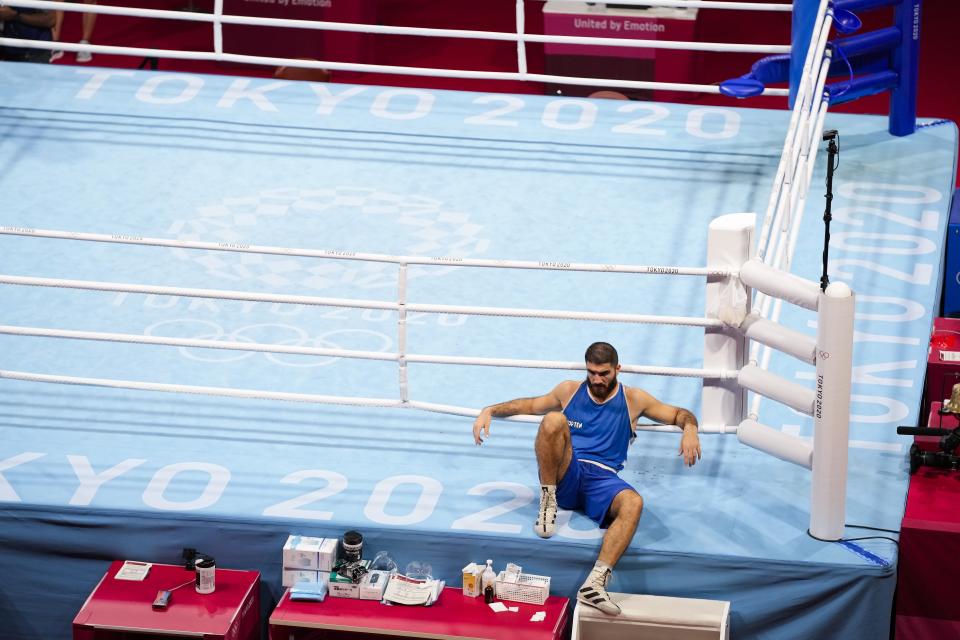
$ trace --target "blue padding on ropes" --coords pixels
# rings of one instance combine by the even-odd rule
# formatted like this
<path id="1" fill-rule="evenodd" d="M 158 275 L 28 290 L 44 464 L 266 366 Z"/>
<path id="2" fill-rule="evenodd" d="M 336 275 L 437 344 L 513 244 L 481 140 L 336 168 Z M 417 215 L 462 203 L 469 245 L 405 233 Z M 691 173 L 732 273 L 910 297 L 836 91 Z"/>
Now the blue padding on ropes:
<path id="1" fill-rule="evenodd" d="M 841 9 L 836 9 L 833 17 L 835 29 L 839 32 L 845 34 L 853 33 L 859 30 L 862 26 L 862 22 L 858 16 L 853 12 Z"/>
<path id="2" fill-rule="evenodd" d="M 888 27 L 879 30 L 867 32 L 855 36 L 829 41 L 836 51 L 841 51 L 847 56 L 851 58 L 861 55 L 881 51 L 888 51 L 900 45 L 902 35 L 898 27 Z"/>
<path id="3" fill-rule="evenodd" d="M 829 84 L 825 88 L 830 96 L 830 101 L 832 105 L 845 103 L 868 95 L 872 95 L 895 87 L 898 82 L 898 75 L 890 70 L 882 72 L 860 76 L 846 82 Z"/>
<path id="4" fill-rule="evenodd" d="M 742 98 L 756 96 L 762 94 L 765 87 L 763 83 L 749 77 L 746 76 L 721 82 L 720 87 L 720 93 L 731 97 Z"/>
<path id="5" fill-rule="evenodd" d="M 764 83 L 784 82 L 789 78 L 791 57 L 783 53 L 782 55 L 767 56 L 757 61 L 751 68 L 749 76 Z"/>
<path id="6" fill-rule="evenodd" d="M 833 5 L 834 11 L 843 10 L 851 12 L 861 10 L 868 10 L 897 5 L 904 0 L 834 0 Z"/>
<path id="7" fill-rule="evenodd" d="M 784 82 L 789 78 L 791 57 L 785 54 L 765 57 L 757 61 L 751 68 L 750 72 L 740 77 L 725 81 L 720 84 L 720 92 L 731 97 L 744 98 L 759 95 L 763 92 L 766 84 Z"/>

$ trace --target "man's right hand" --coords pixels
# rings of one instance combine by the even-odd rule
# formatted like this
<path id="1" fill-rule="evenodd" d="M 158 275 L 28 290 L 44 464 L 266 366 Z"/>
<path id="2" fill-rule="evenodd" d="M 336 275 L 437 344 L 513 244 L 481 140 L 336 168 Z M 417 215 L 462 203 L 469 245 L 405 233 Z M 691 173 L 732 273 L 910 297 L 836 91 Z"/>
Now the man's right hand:
<path id="1" fill-rule="evenodd" d="M 482 445 L 484 439 L 489 437 L 490 425 L 492 418 L 492 414 L 489 410 L 489 408 L 485 408 L 480 413 L 473 425 L 473 433 L 475 444 Z"/>

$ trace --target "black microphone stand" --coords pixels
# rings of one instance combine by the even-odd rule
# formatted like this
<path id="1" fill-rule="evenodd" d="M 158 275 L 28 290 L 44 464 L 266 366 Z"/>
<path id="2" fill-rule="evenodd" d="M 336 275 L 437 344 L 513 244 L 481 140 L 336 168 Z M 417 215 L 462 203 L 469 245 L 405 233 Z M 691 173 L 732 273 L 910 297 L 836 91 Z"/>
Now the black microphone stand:
<path id="1" fill-rule="evenodd" d="M 825 197 L 826 201 L 824 217 L 823 218 L 825 225 L 824 245 L 822 257 L 823 266 L 820 280 L 821 290 L 825 291 L 829 283 L 828 272 L 828 256 L 830 236 L 830 225 L 832 218 L 831 210 L 833 195 L 833 182 L 834 172 L 837 165 L 836 160 L 839 153 L 839 147 L 838 142 L 839 134 L 837 130 L 827 130 L 823 134 L 822 140 L 828 141 L 828 151 L 826 185 L 826 192 Z"/>

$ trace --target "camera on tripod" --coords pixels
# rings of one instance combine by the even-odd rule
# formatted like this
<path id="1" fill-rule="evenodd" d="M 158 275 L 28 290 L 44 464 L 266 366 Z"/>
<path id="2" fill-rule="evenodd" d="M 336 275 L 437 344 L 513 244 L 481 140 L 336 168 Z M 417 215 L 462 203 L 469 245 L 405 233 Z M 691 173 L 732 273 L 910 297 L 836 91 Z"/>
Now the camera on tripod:
<path id="1" fill-rule="evenodd" d="M 960 441 L 960 426 L 948 432 L 939 441 L 940 451 L 923 451 L 917 444 L 913 444 L 910 449 L 910 474 L 915 473 L 920 466 L 926 466 L 949 469 L 955 471 L 960 469 L 960 456 L 954 453 Z M 942 429 L 917 429 L 926 432 L 942 432 Z M 935 435 L 931 433 L 920 433 L 916 435 Z M 898 434 L 901 429 L 909 429 L 909 427 L 898 427 Z"/>
<path id="2" fill-rule="evenodd" d="M 921 466 L 949 469 L 955 471 L 960 469 L 960 455 L 956 455 L 956 450 L 960 443 L 960 426 L 951 429 L 911 427 L 902 426 L 897 428 L 897 433 L 903 435 L 934 436 L 940 436 L 938 443 L 939 451 L 924 451 L 916 442 L 909 449 L 910 475 L 914 474 Z M 939 412 L 941 416 L 951 414 L 960 416 L 960 383 L 952 387 L 951 397 Z"/>

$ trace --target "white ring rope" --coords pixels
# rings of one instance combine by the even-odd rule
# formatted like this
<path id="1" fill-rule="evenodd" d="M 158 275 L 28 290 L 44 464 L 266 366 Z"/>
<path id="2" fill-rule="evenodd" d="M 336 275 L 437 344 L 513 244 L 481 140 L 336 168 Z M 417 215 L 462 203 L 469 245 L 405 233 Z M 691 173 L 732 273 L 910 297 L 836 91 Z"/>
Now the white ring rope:
<path id="1" fill-rule="evenodd" d="M 766 261 L 771 231 L 774 227 L 775 218 L 787 173 L 788 163 L 795 163 L 799 152 L 799 138 L 803 119 L 807 117 L 812 99 L 813 82 L 808 81 L 812 73 L 819 70 L 814 68 L 816 60 L 822 61 L 825 51 L 832 19 L 832 12 L 828 12 L 829 0 L 821 0 L 815 20 L 814 34 L 811 38 L 801 74 L 802 78 L 799 84 L 777 172 L 773 184 L 770 197 L 761 227 L 761 231 L 758 241 L 758 255 Z"/>
<path id="2" fill-rule="evenodd" d="M 734 271 L 696 267 L 628 265 L 562 262 L 558 261 L 529 261 L 474 259 L 451 257 L 402 256 L 335 250 L 317 250 L 255 245 L 243 243 L 209 242 L 153 238 L 123 234 L 101 234 L 38 229 L 10 226 L 0 226 L 0 235 L 11 235 L 110 243 L 259 254 L 403 264 L 545 270 L 663 275 L 723 277 L 736 276 Z"/>
<path id="3" fill-rule="evenodd" d="M 585 364 L 574 362 L 455 356 L 444 356 L 386 352 L 377 352 L 354 350 L 204 339 L 57 329 L 0 325 L 0 334 L 36 337 L 44 337 L 126 343 L 226 350 L 374 360 L 396 362 L 403 358 L 407 362 L 431 364 L 484 366 L 579 371 L 585 370 Z M 734 370 L 629 365 L 623 364 L 621 372 L 669 377 L 684 377 L 726 380 L 737 379 L 738 372 Z"/>
<path id="4" fill-rule="evenodd" d="M 618 0 L 615 4 L 670 8 L 694 8 L 778 12 L 792 12 L 792 4 L 776 3 L 754 3 L 723 0 Z"/>
<path id="5" fill-rule="evenodd" d="M 803 207 L 809 187 L 809 183 L 819 148 L 818 142 L 822 133 L 822 123 L 821 112 L 825 113 L 828 102 L 823 98 L 818 102 L 811 102 L 810 113 L 800 129 L 799 146 L 792 169 L 792 175 L 788 191 L 781 197 L 774 224 L 781 228 L 781 232 L 774 235 L 771 245 L 775 250 L 767 255 L 769 265 L 786 270 L 786 266 L 791 258 L 793 235 L 798 229 L 795 222 L 803 217 Z M 823 96 L 823 90 L 832 56 L 827 52 L 821 64 L 816 87 L 819 95 Z M 821 129 L 817 130 L 819 120 Z"/>
<path id="6" fill-rule="evenodd" d="M 230 388 L 146 382 L 56 375 L 4 370 L 0 370 L 0 379 L 53 383 L 72 385 L 91 386 L 165 392 L 267 400 L 276 400 L 307 403 L 378 407 L 397 407 L 402 406 L 401 400 L 338 396 Z"/>
<path id="7" fill-rule="evenodd" d="M 763 221 L 756 253 L 765 263 L 789 273 L 797 241 L 823 129 L 826 112 L 829 105 L 824 89 L 831 61 L 831 53 L 827 47 L 833 16 L 828 0 L 821 0 L 814 23 L 813 34 L 810 41 L 780 161 Z M 782 309 L 782 300 L 757 291 L 753 304 L 754 312 L 763 318 L 777 323 Z M 768 369 L 774 351 L 768 346 L 753 340 L 747 361 L 764 370 Z M 754 393 L 748 413 L 749 417 L 756 419 L 763 397 Z"/>
<path id="8" fill-rule="evenodd" d="M 214 20 L 213 24 L 214 34 L 214 52 L 218 54 L 223 54 L 223 39 L 222 35 L 223 15 L 223 0 L 215 0 L 214 5 L 213 16 Z"/>
<path id="9" fill-rule="evenodd" d="M 478 410 L 463 407 L 415 401 L 405 403 L 399 400 L 325 395 L 230 388 L 145 382 L 44 374 L 5 370 L 0 370 L 0 379 L 6 379 L 23 381 L 137 390 L 262 400 L 274 400 L 305 403 L 390 408 L 408 408 L 462 416 L 475 417 L 480 414 Z M 640 424 L 638 430 L 675 432 L 678 428 L 670 425 Z M 736 425 L 722 425 L 702 430 L 706 432 L 736 433 Z M 505 419 L 518 422 L 540 422 L 541 417 L 520 415 Z"/>
<path id="10" fill-rule="evenodd" d="M 520 73 L 528 73 L 526 51 L 526 42 L 529 36 L 525 32 L 525 4 L 524 0 L 516 0 L 515 7 L 516 36 L 517 52 L 517 68 Z"/>
<path id="11" fill-rule="evenodd" d="M 808 174 L 808 165 L 812 165 L 819 147 L 818 140 L 812 140 L 810 136 L 815 125 L 824 98 L 823 91 L 832 57 L 829 51 L 824 51 L 817 73 L 812 79 L 815 86 L 804 99 L 803 109 L 794 139 L 791 143 L 786 173 L 782 183 L 778 188 L 777 206 L 774 212 L 771 224 L 771 231 L 779 231 L 770 234 L 764 254 L 765 261 L 773 266 L 782 267 L 784 263 L 782 246 L 789 243 L 788 233 L 792 218 L 795 213 L 799 194 L 807 191 L 809 187 Z M 811 158 L 811 146 L 814 152 Z"/>
<path id="12" fill-rule="evenodd" d="M 400 397 L 403 402 L 409 402 L 409 389 L 406 353 L 408 332 L 407 331 L 407 285 L 408 281 L 406 264 L 400 264 L 398 271 L 398 322 L 397 335 L 399 375 L 399 385 Z"/>
<path id="13" fill-rule="evenodd" d="M 412 354 L 406 353 L 406 316 L 408 312 L 446 313 L 621 322 L 639 322 L 721 328 L 725 323 L 713 318 L 699 318 L 439 305 L 411 304 L 406 300 L 407 262 L 395 256 L 252 246 L 244 244 L 162 240 L 119 234 L 109 235 L 3 227 L 0 233 L 8 235 L 198 249 L 289 255 L 329 259 L 398 262 L 398 302 L 348 300 L 344 299 L 188 288 L 16 276 L 0 276 L 0 283 L 27 286 L 59 287 L 89 290 L 227 299 L 325 306 L 339 306 L 393 310 L 398 313 L 398 353 L 389 353 L 227 341 L 27 327 L 0 326 L 0 334 L 105 341 L 172 346 L 395 361 L 400 365 L 400 397 L 397 401 L 363 398 L 336 398 L 327 396 L 89 378 L 20 372 L 0 372 L 0 376 L 18 380 L 211 395 L 367 406 L 408 407 L 474 416 L 479 412 L 474 409 L 416 402 L 409 399 L 406 365 L 410 362 L 443 364 L 585 370 L 582 363 Z M 679 274 L 679 268 L 623 267 L 612 265 L 584 265 L 503 261 L 481 261 L 473 267 L 509 267 L 550 270 L 593 270 L 607 272 L 621 271 L 635 273 Z M 650 375 L 736 380 L 740 371 L 716 369 L 623 365 L 623 372 Z M 450 258 L 412 258 L 409 263 L 450 266 Z M 717 274 L 717 270 L 697 269 L 695 275 Z M 733 433 L 736 426 L 720 426 L 720 432 Z M 670 427 L 651 425 L 643 428 L 674 430 Z M 455 266 L 466 266 L 466 261 L 453 260 Z"/>
<path id="14" fill-rule="evenodd" d="M 262 18 L 222 15 L 220 21 L 225 24 L 302 28 L 316 30 L 392 35 L 401 35 L 499 41 L 531 42 L 557 44 L 570 44 L 632 48 L 742 53 L 765 53 L 782 54 L 791 52 L 790 45 L 736 43 L 718 43 L 694 41 L 675 41 L 577 36 L 525 34 L 521 37 L 514 33 L 413 27 L 405 27 L 284 19 Z M 140 55 L 141 50 L 157 53 L 168 51 L 160 49 L 143 49 L 103 45 L 77 45 L 74 50 L 122 54 L 125 50 Z M 42 41 L 4 38 L 2 44 L 16 44 L 12 40 L 34 44 L 39 48 L 49 48 L 49 41 Z M 214 54 L 223 53 L 222 48 L 215 47 Z M 185 53 L 210 53 L 206 52 L 180 52 Z"/>
<path id="15" fill-rule="evenodd" d="M 720 94 L 720 86 L 716 85 L 576 77 L 527 73 L 457 70 L 351 63 L 231 54 L 220 54 L 204 52 L 97 45 L 84 45 L 71 43 L 0 38 L 0 45 L 21 47 L 28 44 L 33 48 L 74 52 L 87 51 L 94 53 L 211 61 L 272 66 L 281 66 L 338 71 L 347 71 L 480 80 L 526 81 L 581 86 L 602 86 L 625 89 L 658 90 L 699 93 Z M 769 96 L 788 96 L 788 89 L 766 88 L 762 94 Z"/>
<path id="16" fill-rule="evenodd" d="M 347 357 L 351 358 L 387 361 L 397 361 L 399 357 L 397 353 L 378 352 L 273 344 L 264 344 L 255 342 L 223 341 L 211 339 L 185 338 L 178 338 L 162 336 L 42 328 L 0 325 L 0 334 L 36 337 L 48 337 L 69 339 L 170 346 L 274 353 L 281 354 L 329 357 Z"/>
<path id="17" fill-rule="evenodd" d="M 675 91 L 720 94 L 719 85 L 572 77 L 528 73 L 526 66 L 525 42 L 535 42 L 727 52 L 784 53 L 790 50 L 789 45 L 763 45 L 664 41 L 653 39 L 596 38 L 526 34 L 523 27 L 523 0 L 518 0 L 516 29 L 515 33 L 406 27 L 229 15 L 223 14 L 220 0 L 212 14 L 106 6 L 97 4 L 84 7 L 46 0 L 22 0 L 17 6 L 34 8 L 206 22 L 214 24 L 213 51 L 185 51 L 52 42 L 46 41 L 0 38 L 0 45 L 22 46 L 26 44 L 40 49 L 215 61 L 347 71 L 390 73 L 394 74 L 493 80 L 515 80 L 588 86 L 602 85 L 611 87 L 634 89 L 658 89 Z M 293 59 L 274 57 L 231 54 L 222 51 L 222 24 L 248 25 L 352 32 L 361 33 L 515 41 L 518 47 L 517 72 L 486 72 Z M 701 2 L 694 0 L 676 0 L 672 2 L 653 3 L 659 6 L 763 10 L 781 10 L 772 5 L 756 5 L 751 3 Z M 764 89 L 763 95 L 788 95 L 787 89 Z M 639 5 L 651 3 L 635 2 Z"/>
<path id="18" fill-rule="evenodd" d="M 28 8 L 45 8 L 75 12 L 112 14 L 139 17 L 152 17 L 203 22 L 214 22 L 215 18 L 209 14 L 202 13 L 185 16 L 183 11 L 160 10 L 97 5 L 87 8 L 71 6 L 71 3 L 49 0 L 18 0 L 17 5 Z M 724 0 L 620 0 L 615 4 L 641 7 L 654 7 L 688 9 L 711 9 L 774 12 L 792 12 L 792 5 L 785 3 L 767 3 L 739 2 Z M 545 2 L 548 0 L 530 0 L 534 2 Z M 524 4 L 524 0 L 518 0 L 518 4 Z"/>
<path id="19" fill-rule="evenodd" d="M 290 304 L 368 309 L 397 310 L 399 305 L 394 302 L 333 298 L 313 296 L 206 289 L 104 282 L 22 276 L 0 275 L 0 284 L 89 290 L 171 296 L 176 296 Z"/>
<path id="20" fill-rule="evenodd" d="M 813 153 L 811 158 L 806 163 L 806 174 L 801 184 L 809 186 L 811 180 L 815 157 L 819 147 L 815 143 L 821 139 L 824 123 L 829 101 L 825 99 L 820 103 L 816 118 L 815 125 L 812 129 L 810 136 Z M 799 229 L 803 216 L 808 190 L 804 191 L 798 202 L 796 211 L 788 237 L 789 247 L 784 256 L 785 263 L 781 269 L 789 273 L 795 249 L 799 236 Z M 773 349 L 764 344 L 760 365 L 760 369 L 767 370 L 773 354 Z M 777 297 L 769 321 L 778 322 L 781 313 L 783 300 Z M 753 399 L 750 410 L 750 416 L 758 416 L 762 399 L 758 393 Z M 821 91 L 826 75 L 826 69 L 829 65 L 829 54 L 824 62 L 823 73 L 818 87 Z M 769 301 L 769 297 L 763 301 L 766 308 Z M 757 343 L 753 343 L 752 347 L 758 347 Z M 751 360 L 755 354 L 751 354 Z"/>
<path id="21" fill-rule="evenodd" d="M 475 417 L 480 413 L 476 410 L 449 405 L 412 401 L 405 407 L 447 414 L 469 417 Z M 737 434 L 738 425 L 704 425 L 699 426 L 700 433 Z M 638 423 L 637 430 L 674 433 L 678 431 L 679 427 L 672 425 Z M 501 420 L 530 423 L 538 423 L 543 420 L 541 416 L 519 415 L 497 419 Z"/>
<path id="22" fill-rule="evenodd" d="M 169 296 L 178 296 L 262 302 L 399 311 L 402 307 L 411 312 L 571 320 L 589 320 L 593 321 L 723 328 L 725 323 L 717 319 L 682 316 L 673 316 L 529 309 L 409 303 L 404 305 L 392 302 L 238 291 L 120 283 L 6 275 L 0 275 L 0 284 L 132 293 Z"/>

